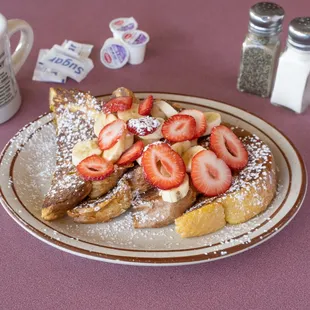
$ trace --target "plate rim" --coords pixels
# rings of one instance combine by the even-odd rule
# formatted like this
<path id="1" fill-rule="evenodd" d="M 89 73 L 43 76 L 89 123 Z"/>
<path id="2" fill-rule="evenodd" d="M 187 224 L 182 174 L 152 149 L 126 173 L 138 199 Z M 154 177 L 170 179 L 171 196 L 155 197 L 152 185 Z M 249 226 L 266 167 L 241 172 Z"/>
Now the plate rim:
<path id="1" fill-rule="evenodd" d="M 241 253 L 254 247 L 266 241 L 277 234 L 280 231 L 293 219 L 298 212 L 306 195 L 308 179 L 306 167 L 301 155 L 293 143 L 284 133 L 269 122 L 265 120 L 253 113 L 242 108 L 236 107 L 225 102 L 203 97 L 171 92 L 155 92 L 137 91 L 136 94 L 142 94 L 147 93 L 186 97 L 201 100 L 207 100 L 220 103 L 230 108 L 240 110 L 256 118 L 272 127 L 277 132 L 282 135 L 292 148 L 297 156 L 299 164 L 301 168 L 302 180 L 299 193 L 294 204 L 279 222 L 257 237 L 263 236 L 262 240 L 257 240 L 247 245 L 240 244 L 232 246 L 228 249 L 238 248 L 225 256 L 221 256 L 210 257 L 210 255 L 198 254 L 189 256 L 167 257 L 163 258 L 155 257 L 130 257 L 99 253 L 95 253 L 51 238 L 35 227 L 31 226 L 27 223 L 18 215 L 6 200 L 0 187 L 0 201 L 8 214 L 23 228 L 32 235 L 50 245 L 67 252 L 84 257 L 109 262 L 132 265 L 165 266 L 193 264 L 213 261 L 219 259 L 226 258 Z M 33 123 L 50 114 L 52 112 L 46 112 L 24 126 L 8 141 L 0 155 L 0 164 L 12 141 L 11 140 Z M 100 98 L 109 96 L 112 94 L 106 94 L 95 97 Z M 270 136 L 269 138 L 276 144 L 273 140 Z M 193 103 L 195 106 L 200 104 Z M 255 125 L 251 125 L 259 129 Z M 189 101 L 184 103 L 190 103 Z M 282 149 L 280 150 L 283 154 Z M 205 104 L 204 106 L 208 108 Z"/>

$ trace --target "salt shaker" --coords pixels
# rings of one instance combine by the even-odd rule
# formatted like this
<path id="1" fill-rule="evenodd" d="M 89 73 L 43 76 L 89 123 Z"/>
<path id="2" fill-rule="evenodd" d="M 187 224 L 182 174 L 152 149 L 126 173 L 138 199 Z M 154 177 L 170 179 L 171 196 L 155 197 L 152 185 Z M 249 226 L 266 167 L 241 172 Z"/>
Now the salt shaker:
<path id="1" fill-rule="evenodd" d="M 289 25 L 287 45 L 285 50 L 280 58 L 274 87 L 271 98 L 271 102 L 277 105 L 281 105 L 293 110 L 298 113 L 302 113 L 310 103 L 310 17 L 299 17 L 292 20 Z"/>
<path id="2" fill-rule="evenodd" d="M 248 28 L 248 32 L 242 46 L 242 54 L 239 75 L 237 85 L 239 91 L 250 93 L 263 97 L 270 97 L 279 56 L 280 50 L 280 36 L 282 29 L 282 23 L 284 16 L 284 12 L 283 8 L 276 4 L 267 2 L 261 2 L 252 6 L 250 10 L 250 19 Z"/>

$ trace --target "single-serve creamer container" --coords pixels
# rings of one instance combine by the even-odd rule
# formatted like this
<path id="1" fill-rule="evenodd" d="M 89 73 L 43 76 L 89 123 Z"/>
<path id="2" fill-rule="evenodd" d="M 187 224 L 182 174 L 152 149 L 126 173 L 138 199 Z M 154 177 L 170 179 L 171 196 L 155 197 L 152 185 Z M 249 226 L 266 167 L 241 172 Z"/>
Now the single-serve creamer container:
<path id="1" fill-rule="evenodd" d="M 113 38 L 108 38 L 105 42 L 100 52 L 100 59 L 103 65 L 111 69 L 117 69 L 122 67 L 128 62 L 129 58 L 129 51 L 126 46 L 125 44 L 118 40 Z"/>
<path id="2" fill-rule="evenodd" d="M 138 24 L 136 20 L 132 17 L 127 18 L 123 17 L 122 18 L 118 18 L 111 21 L 109 25 L 110 29 L 113 34 L 113 37 L 116 39 L 121 40 L 122 36 L 124 32 L 129 31 L 135 30 L 138 28 Z"/>
<path id="3" fill-rule="evenodd" d="M 122 41 L 126 46 L 128 49 L 130 54 L 129 57 L 129 63 L 133 65 L 140 64 L 144 61 L 147 43 L 148 43 L 150 39 L 148 34 L 146 32 L 139 30 L 135 30 L 133 31 L 129 31 L 124 33 L 122 37 Z"/>
<path id="4" fill-rule="evenodd" d="M 0 124 L 10 119 L 18 110 L 21 104 L 21 98 L 18 86 L 15 77 L 15 75 L 20 69 L 26 60 L 29 54 L 33 44 L 33 31 L 29 24 L 22 20 L 16 19 L 7 20 L 4 16 L 0 14 Z M 20 39 L 16 49 L 11 56 L 10 49 L 10 38 L 15 32 L 20 32 Z"/>

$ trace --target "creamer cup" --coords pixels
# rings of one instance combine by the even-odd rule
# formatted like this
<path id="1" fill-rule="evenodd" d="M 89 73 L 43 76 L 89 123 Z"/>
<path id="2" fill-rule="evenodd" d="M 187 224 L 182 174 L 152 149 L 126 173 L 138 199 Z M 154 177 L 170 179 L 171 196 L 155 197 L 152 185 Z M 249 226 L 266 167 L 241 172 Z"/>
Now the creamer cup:
<path id="1" fill-rule="evenodd" d="M 122 37 L 122 41 L 126 46 L 128 49 L 130 54 L 129 59 L 129 63 L 134 65 L 137 64 L 141 64 L 144 60 L 147 43 L 148 43 L 150 39 L 148 34 L 146 32 L 139 30 L 135 30 L 133 31 L 129 31 L 124 33 Z"/>
<path id="2" fill-rule="evenodd" d="M 138 28 L 138 24 L 136 20 L 132 17 L 128 17 L 130 18 L 119 18 L 115 19 L 110 22 L 109 26 L 114 38 L 117 39 L 121 40 L 122 36 L 124 32 L 129 31 L 135 30 Z"/>
<path id="3" fill-rule="evenodd" d="M 100 52 L 100 59 L 103 65 L 111 69 L 117 69 L 122 67 L 128 62 L 129 58 L 129 52 L 127 48 L 123 43 L 118 40 L 113 38 L 108 38 L 105 42 Z"/>

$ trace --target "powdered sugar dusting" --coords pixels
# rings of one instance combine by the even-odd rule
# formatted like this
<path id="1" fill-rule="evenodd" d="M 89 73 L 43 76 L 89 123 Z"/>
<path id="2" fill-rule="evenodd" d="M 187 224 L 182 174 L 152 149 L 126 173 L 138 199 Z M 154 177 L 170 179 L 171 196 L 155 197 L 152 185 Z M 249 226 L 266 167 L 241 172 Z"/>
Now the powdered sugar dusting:
<path id="1" fill-rule="evenodd" d="M 148 116 L 147 116 L 136 119 L 129 119 L 127 123 L 128 129 L 131 132 L 139 136 L 144 136 L 153 133 L 160 125 L 161 124 L 156 118 Z"/>

